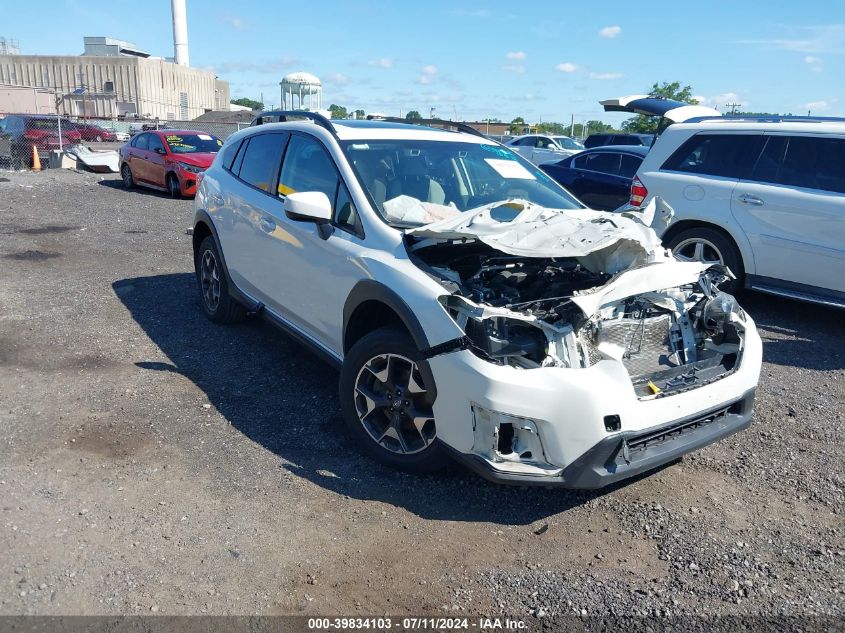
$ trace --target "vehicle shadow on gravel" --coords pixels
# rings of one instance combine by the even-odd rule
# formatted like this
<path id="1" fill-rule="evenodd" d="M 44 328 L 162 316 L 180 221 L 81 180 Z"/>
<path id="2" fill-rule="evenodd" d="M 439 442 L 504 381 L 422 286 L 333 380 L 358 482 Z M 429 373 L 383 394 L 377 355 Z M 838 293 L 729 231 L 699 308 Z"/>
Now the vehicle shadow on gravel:
<path id="1" fill-rule="evenodd" d="M 255 318 L 237 326 L 220 326 L 210 323 L 202 313 L 193 274 L 184 273 L 126 279 L 113 283 L 113 290 L 143 330 L 170 360 L 166 363 L 137 360 L 135 364 L 144 370 L 171 372 L 189 379 L 206 394 L 209 402 L 240 432 L 281 458 L 283 469 L 337 494 L 363 500 L 375 500 L 402 507 L 423 518 L 459 521 L 479 521 L 517 525 L 529 524 L 580 505 L 623 484 L 597 492 L 577 492 L 559 489 L 513 487 L 494 485 L 457 466 L 441 474 L 423 477 L 402 474 L 378 465 L 352 448 L 340 415 L 337 394 L 337 372 L 270 325 Z M 194 428 L 179 430 L 193 443 Z"/>
<path id="2" fill-rule="evenodd" d="M 121 190 L 127 193 L 133 193 L 161 198 L 170 198 L 169 193 L 138 185 L 135 185 L 131 190 L 127 190 L 121 179 L 117 178 L 118 179 L 102 179 L 97 181 L 98 185 L 112 189 Z"/>
<path id="3" fill-rule="evenodd" d="M 754 292 L 745 292 L 739 299 L 740 305 L 754 318 L 763 341 L 764 361 L 778 365 L 824 371 L 845 369 L 845 311 Z"/>

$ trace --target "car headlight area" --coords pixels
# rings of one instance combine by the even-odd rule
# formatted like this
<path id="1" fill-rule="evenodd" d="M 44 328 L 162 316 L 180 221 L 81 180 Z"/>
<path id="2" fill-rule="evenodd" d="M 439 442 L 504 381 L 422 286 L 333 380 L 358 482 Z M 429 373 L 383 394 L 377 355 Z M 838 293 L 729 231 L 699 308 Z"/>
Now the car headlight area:
<path id="1" fill-rule="evenodd" d="M 743 356 L 733 372 L 712 383 L 656 398 L 644 398 L 638 393 L 624 364 L 614 359 L 604 359 L 589 367 L 542 367 L 529 370 L 488 362 L 467 349 L 429 359 L 432 371 L 438 378 L 438 398 L 434 406 L 439 438 L 452 448 L 455 457 L 483 476 L 499 482 L 556 485 L 577 488 L 597 488 L 655 468 L 747 427 L 751 422 L 752 408 L 762 355 L 762 343 L 749 317 Z"/>

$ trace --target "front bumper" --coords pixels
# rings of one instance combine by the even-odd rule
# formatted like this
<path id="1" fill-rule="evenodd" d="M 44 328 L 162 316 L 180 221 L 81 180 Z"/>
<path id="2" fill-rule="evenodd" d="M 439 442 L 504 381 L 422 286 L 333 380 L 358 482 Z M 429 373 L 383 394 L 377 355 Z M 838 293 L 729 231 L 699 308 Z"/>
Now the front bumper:
<path id="1" fill-rule="evenodd" d="M 656 468 L 750 426 L 754 395 L 762 360 L 762 343 L 750 318 L 747 323 L 742 357 L 734 371 L 712 382 L 660 397 L 648 398 L 638 396 L 622 362 L 605 359 L 588 368 L 540 368 L 523 370 L 489 363 L 466 350 L 435 356 L 428 361 L 437 383 L 437 398 L 433 406 L 440 441 L 453 450 L 459 460 L 486 478 L 501 482 L 563 486 L 577 488 L 597 488 Z M 515 452 L 501 451 L 501 445 L 518 446 Z"/>
<path id="2" fill-rule="evenodd" d="M 197 183 L 200 173 L 194 173 L 181 168 L 176 171 L 180 184 L 181 191 L 183 196 L 195 196 L 197 189 Z"/>
<path id="3" fill-rule="evenodd" d="M 461 453 L 451 448 L 452 456 L 484 478 L 498 483 L 551 486 L 582 489 L 596 489 L 658 468 L 686 454 L 697 450 L 749 427 L 752 421 L 752 414 L 755 391 L 751 390 L 742 397 L 729 405 L 688 418 L 657 426 L 645 432 L 625 432 L 604 438 L 555 476 L 503 471 L 496 468 L 480 455 Z"/>

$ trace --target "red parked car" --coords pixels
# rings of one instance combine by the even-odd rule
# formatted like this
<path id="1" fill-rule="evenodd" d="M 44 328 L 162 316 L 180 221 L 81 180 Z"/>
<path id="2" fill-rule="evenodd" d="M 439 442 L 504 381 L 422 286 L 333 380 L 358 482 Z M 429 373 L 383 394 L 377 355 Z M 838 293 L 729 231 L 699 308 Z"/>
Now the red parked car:
<path id="1" fill-rule="evenodd" d="M 210 166 L 223 143 L 220 139 L 208 133 L 197 131 L 168 129 L 161 131 L 148 131 L 137 134 L 126 144 L 120 148 L 120 169 L 124 184 L 128 188 L 138 185 L 169 192 L 172 197 L 195 196 L 198 177 Z"/>
<path id="2" fill-rule="evenodd" d="M 66 119 L 61 119 L 61 141 L 59 133 L 59 123 L 56 116 L 17 114 L 11 114 L 0 120 L 0 147 L 8 147 L 9 156 L 0 156 L 1 158 L 10 160 L 14 168 L 22 168 L 28 165 L 32 156 L 32 147 L 35 146 L 42 160 L 46 160 L 49 151 L 76 145 L 82 141 L 80 135 L 74 128 L 73 123 Z"/>
<path id="3" fill-rule="evenodd" d="M 113 142 L 117 140 L 116 135 L 111 131 L 93 124 L 75 123 L 74 128 L 84 141 L 94 141 L 99 142 L 106 141 Z"/>

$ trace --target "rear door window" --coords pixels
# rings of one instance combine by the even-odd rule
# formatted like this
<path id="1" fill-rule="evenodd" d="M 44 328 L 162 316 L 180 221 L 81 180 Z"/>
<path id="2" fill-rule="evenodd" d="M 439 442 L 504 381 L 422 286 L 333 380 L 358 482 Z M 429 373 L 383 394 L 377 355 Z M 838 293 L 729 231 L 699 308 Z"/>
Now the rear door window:
<path id="1" fill-rule="evenodd" d="M 640 166 L 643 160 L 643 158 L 627 154 L 622 154 L 619 175 L 628 178 L 633 178 Z"/>
<path id="2" fill-rule="evenodd" d="M 614 175 L 619 175 L 621 154 L 612 152 L 598 152 L 596 153 L 583 155 L 576 158 L 575 163 L 576 168 L 607 174 Z"/>
<path id="3" fill-rule="evenodd" d="M 763 140 L 762 135 L 699 134 L 692 137 L 678 148 L 663 165 L 661 169 L 688 173 L 741 179 L 747 177 L 758 156 Z"/>
<path id="4" fill-rule="evenodd" d="M 137 149 L 142 150 L 147 150 L 149 146 L 149 134 L 141 134 L 135 139 L 132 145 Z"/>
<path id="5" fill-rule="evenodd" d="M 239 170 L 238 177 L 248 184 L 262 191 L 272 194 L 274 188 L 279 167 L 287 140 L 287 134 L 268 133 L 251 136 L 246 147 L 242 152 L 243 156 Z"/>
<path id="6" fill-rule="evenodd" d="M 837 138 L 788 136 L 772 136 L 767 139 L 767 143 L 749 179 L 756 181 L 795 187 L 815 189 L 845 194 L 845 139 Z"/>

